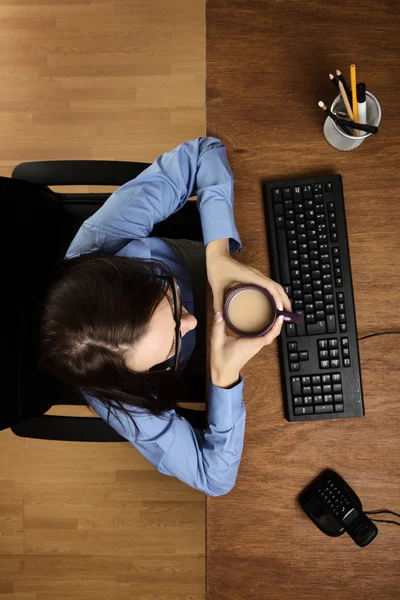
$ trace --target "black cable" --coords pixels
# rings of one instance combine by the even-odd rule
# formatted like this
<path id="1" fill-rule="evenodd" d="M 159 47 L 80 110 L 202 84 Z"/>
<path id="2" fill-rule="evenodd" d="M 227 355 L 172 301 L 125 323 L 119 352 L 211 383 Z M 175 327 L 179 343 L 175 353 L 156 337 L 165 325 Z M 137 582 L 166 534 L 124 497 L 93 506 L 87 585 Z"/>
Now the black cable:
<path id="1" fill-rule="evenodd" d="M 400 523 L 392 520 L 375 519 L 371 519 L 371 521 L 377 522 L 381 522 L 393 524 L 400 526 Z"/>
<path id="2" fill-rule="evenodd" d="M 380 510 L 366 511 L 365 512 L 366 515 L 381 514 L 385 514 L 385 513 L 394 515 L 400 518 L 400 514 L 397 513 L 388 509 L 378 509 Z M 400 522 L 394 521 L 395 520 L 377 519 L 371 518 L 371 521 L 378 522 L 383 522 L 400 526 Z"/>
<path id="3" fill-rule="evenodd" d="M 366 335 L 359 338 L 358 337 L 358 341 L 377 336 L 384 335 L 400 334 L 400 331 L 383 331 L 385 332 L 380 332 Z"/>
<path id="4" fill-rule="evenodd" d="M 368 515 L 373 514 L 377 514 L 388 513 L 396 516 L 400 518 L 400 514 L 397 513 L 388 509 L 378 509 L 380 510 L 367 511 L 363 511 Z"/>

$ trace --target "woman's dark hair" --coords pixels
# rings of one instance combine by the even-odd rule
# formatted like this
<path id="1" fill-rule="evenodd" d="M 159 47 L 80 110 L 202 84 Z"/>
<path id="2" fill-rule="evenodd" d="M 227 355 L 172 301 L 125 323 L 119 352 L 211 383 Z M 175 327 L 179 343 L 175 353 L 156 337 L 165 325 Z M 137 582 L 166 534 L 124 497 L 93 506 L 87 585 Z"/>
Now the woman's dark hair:
<path id="1" fill-rule="evenodd" d="M 121 403 L 141 409 L 158 416 L 176 407 L 180 392 L 179 378 L 174 372 L 154 373 L 133 372 L 124 365 L 123 354 L 128 348 L 134 346 L 146 332 L 153 313 L 166 294 L 165 276 L 172 276 L 166 265 L 160 261 L 147 261 L 131 258 L 95 254 L 61 261 L 57 267 L 51 283 L 45 293 L 41 304 L 39 323 L 39 367 L 64 382 L 77 394 L 84 392 L 94 397 L 107 407 L 110 415 L 111 406 L 131 417 L 131 411 L 123 407 Z"/>

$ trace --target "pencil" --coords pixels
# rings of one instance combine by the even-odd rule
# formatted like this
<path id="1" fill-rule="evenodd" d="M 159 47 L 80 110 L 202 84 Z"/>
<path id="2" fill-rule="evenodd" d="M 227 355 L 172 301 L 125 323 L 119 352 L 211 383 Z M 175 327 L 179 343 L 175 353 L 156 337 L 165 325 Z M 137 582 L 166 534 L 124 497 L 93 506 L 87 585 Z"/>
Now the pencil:
<path id="1" fill-rule="evenodd" d="M 340 91 L 339 87 L 338 82 L 335 77 L 331 72 L 329 75 L 329 77 L 330 79 L 338 91 Z"/>
<path id="2" fill-rule="evenodd" d="M 352 97 L 350 88 L 349 87 L 343 75 L 340 70 L 337 69 L 336 72 L 337 77 L 339 81 L 341 81 L 343 85 L 347 95 L 349 101 L 351 102 Z"/>
<path id="3" fill-rule="evenodd" d="M 358 114 L 357 95 L 356 72 L 356 68 L 355 64 L 351 64 L 350 67 L 351 86 L 352 96 L 352 106 L 354 117 L 354 121 L 358 122 Z"/>
<path id="4" fill-rule="evenodd" d="M 343 84 L 339 79 L 339 86 L 344 104 L 345 104 L 346 109 L 350 119 L 354 121 L 354 115 L 349 101 Z"/>

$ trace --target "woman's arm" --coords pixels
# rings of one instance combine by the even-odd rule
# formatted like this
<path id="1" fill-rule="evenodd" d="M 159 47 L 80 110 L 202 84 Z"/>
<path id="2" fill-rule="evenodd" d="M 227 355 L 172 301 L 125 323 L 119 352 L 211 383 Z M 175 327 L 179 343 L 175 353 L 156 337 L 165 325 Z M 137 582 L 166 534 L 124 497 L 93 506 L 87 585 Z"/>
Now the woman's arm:
<path id="1" fill-rule="evenodd" d="M 183 206 L 192 193 L 197 193 L 199 209 L 205 245 L 216 239 L 229 238 L 232 252 L 241 249 L 239 236 L 235 226 L 233 214 L 233 176 L 227 159 L 225 145 L 219 140 L 212 137 L 201 137 L 181 144 L 173 150 L 158 157 L 155 162 L 137 177 L 116 190 L 98 211 L 83 223 L 68 251 L 67 257 L 100 250 L 111 253 L 116 253 L 132 240 L 148 237 L 155 224 L 164 220 Z"/>
<path id="2" fill-rule="evenodd" d="M 245 424 L 245 410 L 242 399 L 243 381 L 231 389 L 222 389 L 210 384 L 208 415 L 209 426 L 205 432 L 194 429 L 185 419 L 176 415 L 175 411 L 170 411 L 162 417 L 156 417 L 131 409 L 137 428 L 137 432 L 130 419 L 118 412 L 119 421 L 111 411 L 109 424 L 124 437 L 163 474 L 174 476 L 190 486 L 212 496 L 219 496 L 227 493 L 234 487 L 242 453 Z M 87 401 L 102 418 L 107 421 L 107 410 L 95 398 L 87 397 Z"/>

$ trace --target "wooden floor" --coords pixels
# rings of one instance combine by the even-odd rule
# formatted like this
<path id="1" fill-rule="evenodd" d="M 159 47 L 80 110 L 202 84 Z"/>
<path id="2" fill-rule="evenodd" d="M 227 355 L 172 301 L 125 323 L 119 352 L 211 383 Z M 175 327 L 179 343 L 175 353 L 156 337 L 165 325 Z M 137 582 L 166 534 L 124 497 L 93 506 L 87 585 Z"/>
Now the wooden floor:
<path id="1" fill-rule="evenodd" d="M 0 5 L 0 175 L 9 176 L 17 163 L 29 160 L 62 159 L 110 159 L 150 161 L 185 140 L 205 134 L 205 0 L 108 0 L 1 0 Z M 174 479 L 160 474 L 127 443 L 103 444 L 64 443 L 17 438 L 8 430 L 0 432 L 0 600 L 202 600 L 204 596 L 204 496 Z"/>

